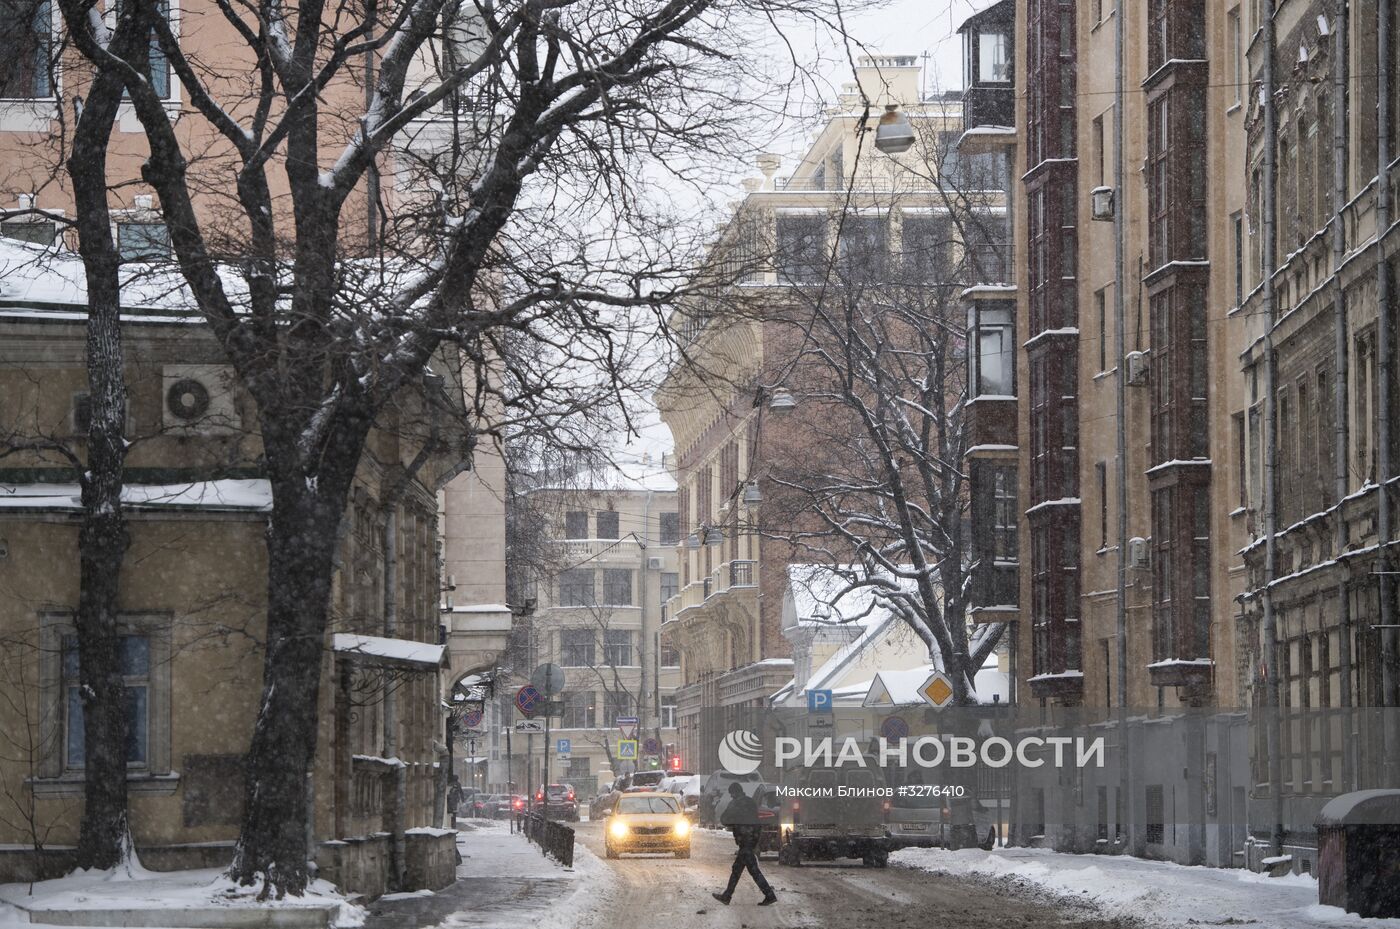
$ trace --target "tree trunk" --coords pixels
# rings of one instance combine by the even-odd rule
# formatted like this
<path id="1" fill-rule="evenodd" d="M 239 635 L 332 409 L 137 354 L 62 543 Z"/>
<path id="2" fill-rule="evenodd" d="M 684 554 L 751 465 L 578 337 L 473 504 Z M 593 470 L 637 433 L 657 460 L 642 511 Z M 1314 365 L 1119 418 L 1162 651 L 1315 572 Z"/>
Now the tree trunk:
<path id="1" fill-rule="evenodd" d="M 106 184 L 107 147 L 122 85 L 120 79 L 104 73 L 94 83 L 90 100 L 79 121 L 69 166 L 77 206 L 80 251 L 84 264 L 89 306 L 86 339 L 89 409 L 86 473 L 81 480 L 82 517 L 79 534 L 80 590 L 76 625 L 81 703 L 83 708 L 85 800 L 76 861 L 79 868 L 109 869 L 118 865 L 129 849 L 126 788 L 127 732 L 124 684 L 121 665 L 118 602 L 121 567 L 129 540 L 121 500 L 126 444 L 125 438 L 126 404 L 117 255 L 109 221 Z"/>
<path id="2" fill-rule="evenodd" d="M 262 698 L 246 765 L 245 816 L 230 875 L 244 885 L 265 881 L 262 895 L 302 895 L 308 882 L 308 778 L 315 755 L 318 729 L 318 700 L 337 532 L 345 501 L 345 492 L 320 493 L 299 476 L 273 480 L 276 518 L 268 530 L 268 625 Z"/>

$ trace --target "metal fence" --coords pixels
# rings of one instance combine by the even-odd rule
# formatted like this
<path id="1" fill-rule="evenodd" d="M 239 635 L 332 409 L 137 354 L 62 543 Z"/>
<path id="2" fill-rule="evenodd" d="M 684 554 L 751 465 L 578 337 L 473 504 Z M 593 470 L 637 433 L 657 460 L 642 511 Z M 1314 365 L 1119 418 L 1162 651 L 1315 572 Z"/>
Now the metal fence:
<path id="1" fill-rule="evenodd" d="M 541 813 L 535 812 L 523 817 L 522 825 L 527 840 L 539 846 L 542 852 L 569 868 L 573 865 L 574 830 L 558 822 L 546 819 Z"/>

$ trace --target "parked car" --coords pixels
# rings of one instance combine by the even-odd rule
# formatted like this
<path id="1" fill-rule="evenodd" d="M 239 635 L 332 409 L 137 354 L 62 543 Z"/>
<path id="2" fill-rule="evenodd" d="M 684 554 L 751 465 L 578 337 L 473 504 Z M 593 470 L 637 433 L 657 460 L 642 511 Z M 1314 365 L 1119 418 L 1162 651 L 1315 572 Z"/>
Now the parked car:
<path id="1" fill-rule="evenodd" d="M 698 805 L 700 824 L 707 826 L 720 826 L 723 813 L 731 799 L 728 793 L 730 783 L 738 783 L 747 795 L 755 796 L 764 782 L 757 771 L 746 775 L 735 775 L 723 770 L 717 770 L 705 779 Z"/>
<path id="2" fill-rule="evenodd" d="M 679 774 L 673 773 L 661 781 L 659 790 L 676 795 L 681 805 L 683 813 L 693 822 L 698 822 L 702 778 L 698 775 L 689 773 Z"/>
<path id="3" fill-rule="evenodd" d="M 661 770 L 650 770 L 634 772 L 628 776 L 627 789 L 635 790 L 642 788 L 653 790 L 659 787 L 661 781 L 667 777 L 668 772 Z"/>
<path id="4" fill-rule="evenodd" d="M 757 853 L 761 855 L 766 852 L 780 853 L 782 841 L 781 816 L 782 802 L 778 795 L 776 786 L 763 784 L 755 795 L 761 832 Z"/>
<path id="5" fill-rule="evenodd" d="M 506 801 L 501 807 L 499 812 L 496 818 L 506 818 L 517 815 L 522 814 L 526 811 L 526 796 L 522 794 L 513 794 L 509 795 L 505 795 Z"/>
<path id="6" fill-rule="evenodd" d="M 886 867 L 890 850 L 886 819 L 889 806 L 873 790 L 885 786 L 878 780 L 872 764 L 862 768 L 806 768 L 797 772 L 798 796 L 785 798 L 781 817 L 784 824 L 778 860 L 781 865 L 798 866 L 805 860 L 833 860 L 841 858 L 860 858 L 866 867 Z M 843 786 L 857 791 L 854 795 L 841 796 L 836 788 Z"/>
<path id="7" fill-rule="evenodd" d="M 578 804 L 574 788 L 568 784 L 550 784 L 536 792 L 535 808 L 541 810 L 547 819 L 556 819 L 574 822 L 579 820 Z"/>
<path id="8" fill-rule="evenodd" d="M 673 794 L 652 791 L 648 792 L 622 793 L 608 815 L 605 830 L 605 850 L 607 859 L 617 858 L 626 853 L 669 852 L 680 858 L 689 858 L 691 846 L 689 822 L 681 812 L 679 804 Z"/>

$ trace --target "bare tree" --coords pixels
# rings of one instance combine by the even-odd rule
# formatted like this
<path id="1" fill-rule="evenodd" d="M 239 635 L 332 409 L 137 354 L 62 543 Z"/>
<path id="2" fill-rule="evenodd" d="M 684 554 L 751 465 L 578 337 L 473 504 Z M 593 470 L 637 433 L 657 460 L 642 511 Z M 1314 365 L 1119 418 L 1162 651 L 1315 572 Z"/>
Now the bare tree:
<path id="1" fill-rule="evenodd" d="M 805 0 L 669 0 L 665 2 L 412 0 L 383 6 L 309 0 L 292 8 L 278 0 L 215 4 L 241 48 L 204 61 L 177 38 L 159 0 L 134 0 L 121 6 L 154 40 L 194 111 L 216 140 L 177 128 L 147 66 L 148 46 L 109 33 L 95 0 L 60 0 L 69 42 L 90 64 L 123 80 L 151 151 L 142 173 L 158 194 L 179 269 L 239 379 L 256 403 L 274 507 L 268 537 L 268 627 L 262 699 L 249 753 L 247 811 L 230 873 L 245 884 L 264 879 L 266 893 L 301 893 L 307 881 L 306 778 L 315 747 L 321 661 L 336 532 L 367 436 L 390 398 L 417 385 L 424 369 L 447 345 L 483 367 L 510 354 L 503 332 L 545 343 L 559 360 L 615 368 L 620 310 L 662 306 L 687 277 L 674 228 L 643 216 L 641 178 L 658 163 L 691 178 L 695 156 L 743 150 L 732 130 L 741 30 L 815 7 Z M 512 401 L 540 405 L 577 385 L 555 367 L 552 377 L 522 371 Z M 446 134 L 430 156 L 412 160 L 403 150 L 424 151 L 414 128 L 426 121 Z M 501 296 L 485 300 L 486 274 L 499 275 Z M 364 246 L 354 258 L 360 216 L 368 227 Z M 230 76 L 230 60 L 240 54 L 247 68 Z M 391 198 L 380 175 L 399 184 Z"/>

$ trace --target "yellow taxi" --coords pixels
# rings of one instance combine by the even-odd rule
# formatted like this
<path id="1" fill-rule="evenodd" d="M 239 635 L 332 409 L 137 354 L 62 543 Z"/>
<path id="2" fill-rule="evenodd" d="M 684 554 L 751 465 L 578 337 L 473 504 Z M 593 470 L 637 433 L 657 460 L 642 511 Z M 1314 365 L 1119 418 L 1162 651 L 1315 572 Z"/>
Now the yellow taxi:
<path id="1" fill-rule="evenodd" d="M 628 792 L 618 797 L 608 814 L 605 825 L 605 842 L 606 856 L 612 860 L 625 853 L 673 853 L 678 858 L 689 858 L 691 846 L 691 825 L 683 813 L 675 794 L 655 792 Z"/>

